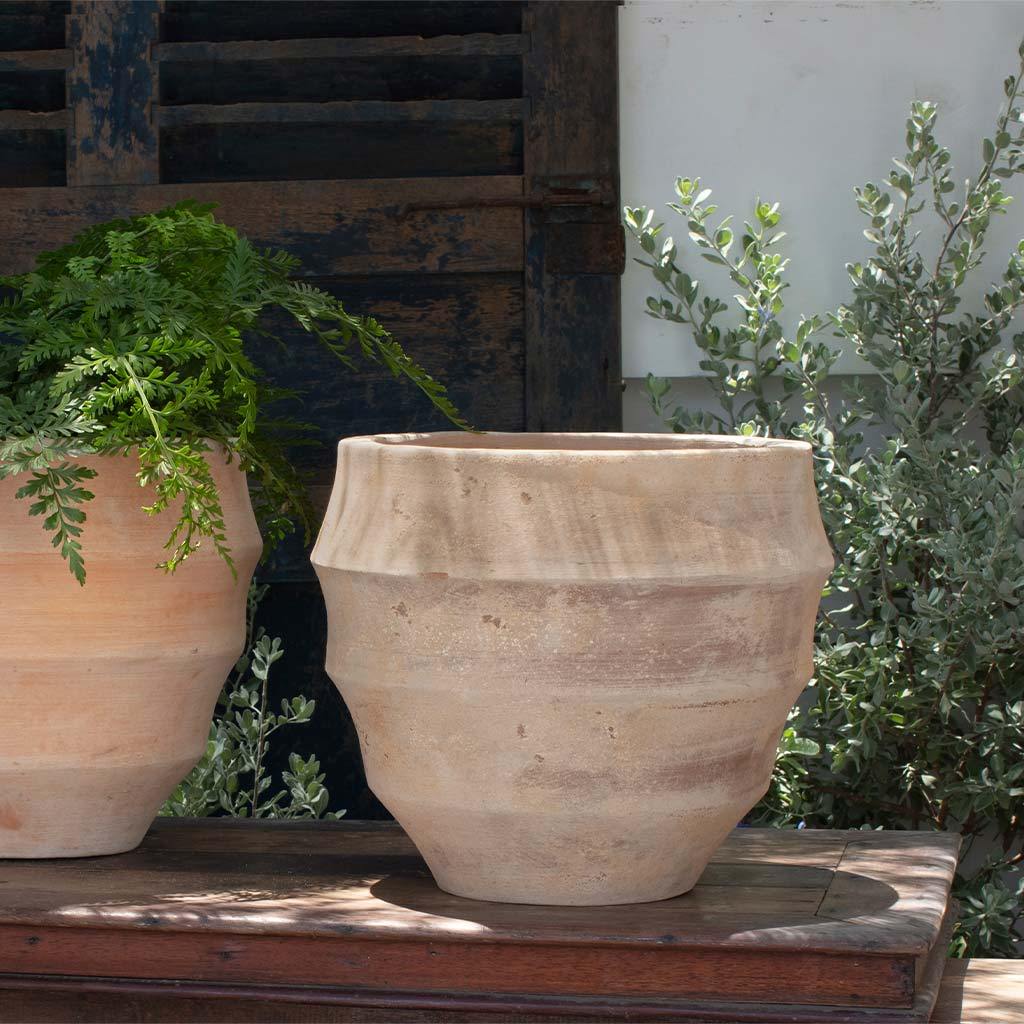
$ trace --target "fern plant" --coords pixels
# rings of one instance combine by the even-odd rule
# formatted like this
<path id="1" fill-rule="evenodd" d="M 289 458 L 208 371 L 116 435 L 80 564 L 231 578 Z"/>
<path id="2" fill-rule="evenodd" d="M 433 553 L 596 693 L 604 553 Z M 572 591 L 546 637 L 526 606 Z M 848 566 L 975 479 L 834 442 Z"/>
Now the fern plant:
<path id="1" fill-rule="evenodd" d="M 441 385 L 424 372 L 376 320 L 351 314 L 330 294 L 292 277 L 299 261 L 283 251 L 260 250 L 212 215 L 213 206 L 188 201 L 155 213 L 91 227 L 66 247 L 40 256 L 33 272 L 0 280 L 13 294 L 0 304 L 0 477 L 28 475 L 16 496 L 29 502 L 28 514 L 39 516 L 77 581 L 86 582 L 81 540 L 94 470 L 81 463 L 82 456 L 137 453 L 139 483 L 152 491 L 147 514 L 176 509 L 161 567 L 172 572 L 206 540 L 233 569 L 220 501 L 206 455 L 220 448 L 250 474 L 260 527 L 269 545 L 287 534 L 296 520 L 309 532 L 310 512 L 304 487 L 284 456 L 285 445 L 301 439 L 304 425 L 266 417 L 266 406 L 289 393 L 268 385 L 247 353 L 247 338 L 262 333 L 265 314 L 281 310 L 350 370 L 359 358 L 378 363 L 417 386 L 455 424 L 465 426 Z"/>

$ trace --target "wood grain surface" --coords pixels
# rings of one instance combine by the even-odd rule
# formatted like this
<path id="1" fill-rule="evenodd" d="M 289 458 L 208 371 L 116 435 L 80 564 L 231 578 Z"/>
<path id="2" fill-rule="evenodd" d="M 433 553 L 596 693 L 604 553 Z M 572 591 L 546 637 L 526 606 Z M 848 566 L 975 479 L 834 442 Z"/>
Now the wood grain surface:
<path id="1" fill-rule="evenodd" d="M 621 430 L 621 376 L 619 280 L 623 267 L 609 262 L 602 268 L 580 266 L 574 274 L 565 273 L 564 251 L 584 250 L 592 244 L 595 227 L 607 237 L 617 231 L 621 239 L 618 158 L 618 78 L 606 72 L 610 61 L 617 63 L 617 12 L 614 3 L 580 2 L 569 4 L 529 3 L 526 12 L 526 27 L 532 42 L 524 61 L 524 93 L 531 98 L 532 115 L 525 128 L 524 171 L 528 190 L 556 188 L 560 184 L 588 182 L 612 197 L 609 203 L 592 207 L 530 210 L 525 217 L 526 273 L 525 319 L 527 392 L 526 430 Z"/>
<path id="2" fill-rule="evenodd" d="M 722 999 L 730 1000 L 739 1021 L 784 1001 L 794 1021 L 792 1006 L 832 1006 L 823 1019 L 843 1020 L 838 1007 L 855 1008 L 860 1020 L 924 1020 L 921 999 L 933 1000 L 922 965 L 939 938 L 956 856 L 956 838 L 937 834 L 737 830 L 719 850 L 697 887 L 685 897 L 633 907 L 551 908 L 484 903 L 453 897 L 438 890 L 405 834 L 389 823 L 257 823 L 220 820 L 158 820 L 140 848 L 128 855 L 72 861 L 0 862 L 0 991 L 77 984 L 94 993 L 115 984 L 139 985 L 164 999 L 166 983 L 195 998 L 262 995 L 273 999 L 428 1010 L 447 1000 L 470 1011 L 484 1001 L 496 1013 L 535 1003 L 539 1013 L 571 1012 L 669 1014 L 669 1019 L 706 1019 Z"/>
<path id="3" fill-rule="evenodd" d="M 151 57 L 150 48 L 159 38 L 160 2 L 139 3 L 132 0 L 104 0 L 103 4 L 88 0 L 73 0 L 68 21 L 67 45 L 74 55 L 67 73 L 67 99 L 71 122 L 67 154 L 67 185 L 74 186 L 156 183 L 159 179 L 159 136 L 153 117 L 158 91 L 158 67 Z"/>
<path id="4" fill-rule="evenodd" d="M 304 275 L 465 272 L 488 273 L 521 271 L 523 264 L 521 210 L 496 204 L 522 197 L 521 177 L 459 178 L 416 180 L 229 182 L 182 185 L 0 189 L 5 244 L 0 251 L 0 274 L 15 274 L 32 269 L 36 253 L 68 243 L 77 232 L 98 221 L 153 211 L 188 198 L 217 204 L 217 216 L 247 235 L 256 245 L 284 247 L 302 259 Z M 457 216 L 425 210 L 405 210 L 413 197 L 420 205 L 461 199 L 467 208 Z"/>
<path id="5" fill-rule="evenodd" d="M 944 972 L 937 1002 L 932 1018 L 933 1024 L 1018 1024 L 1024 1017 L 1024 962 L 1017 960 L 995 960 L 974 959 L 949 961 Z"/>
<path id="6" fill-rule="evenodd" d="M 400 998 L 392 997 L 388 1006 L 361 1005 L 354 1001 L 313 1002 L 302 992 L 289 993 L 295 998 L 282 999 L 280 991 L 272 1002 L 246 991 L 232 992 L 223 986 L 203 992 L 195 985 L 185 995 L 169 985 L 31 978 L 0 983 L 0 1021 L 17 1021 L 21 1024 L 65 1024 L 69 1021 L 114 1024 L 172 1023 L 199 1024 L 213 1020 L 253 1024 L 362 1024 L 367 1021 L 394 1024 L 445 1024 L 449 1021 L 471 1024 L 577 1024 L 582 1020 L 683 1020 L 677 1008 L 655 1004 L 618 1006 L 607 1000 L 603 1006 L 580 1003 L 544 1006 L 537 1000 L 521 1000 L 517 1006 L 497 1006 L 452 998 L 433 1008 L 404 1006 Z M 931 1017 L 931 1024 L 1018 1024 L 1024 1002 L 1024 962 L 1004 960 L 946 960 L 938 1002 Z M 820 1009 L 817 1024 L 864 1024 L 872 1011 Z M 691 1005 L 688 1020 L 714 1021 L 752 1019 L 742 1008 L 701 1010 Z M 768 1008 L 759 1020 L 796 1021 L 797 1016 Z"/>

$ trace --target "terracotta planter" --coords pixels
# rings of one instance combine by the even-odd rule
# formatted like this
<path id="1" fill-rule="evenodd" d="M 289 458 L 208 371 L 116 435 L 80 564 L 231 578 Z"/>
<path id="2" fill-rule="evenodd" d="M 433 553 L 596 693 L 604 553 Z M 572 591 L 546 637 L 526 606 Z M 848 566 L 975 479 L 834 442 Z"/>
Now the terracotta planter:
<path id="1" fill-rule="evenodd" d="M 107 457 L 82 459 L 99 473 L 87 486 L 96 495 L 86 508 L 88 518 L 82 540 L 88 578 L 81 588 L 53 548 L 39 518 L 28 516 L 28 503 L 13 496 L 24 480 L 18 476 L 0 482 L 0 857 L 61 857 L 117 853 L 137 846 L 163 801 L 203 753 L 217 693 L 244 643 L 246 590 L 262 546 L 242 473 L 211 457 L 238 573 L 237 581 L 210 545 L 204 545 L 171 577 L 153 567 L 166 556 L 162 546 L 173 523 L 172 512 L 152 518 L 140 510 L 148 497 L 135 480 L 135 458 Z"/>
<path id="2" fill-rule="evenodd" d="M 340 443 L 336 485 L 313 557 L 330 615 L 327 668 L 344 696 L 358 729 L 369 785 L 414 839 L 443 890 L 478 899 L 549 904 L 606 904 L 651 901 L 678 895 L 693 886 L 716 847 L 766 790 L 785 716 L 810 676 L 812 630 L 821 588 L 833 562 L 816 505 L 809 448 L 800 442 L 672 435 L 447 434 L 351 438 Z"/>

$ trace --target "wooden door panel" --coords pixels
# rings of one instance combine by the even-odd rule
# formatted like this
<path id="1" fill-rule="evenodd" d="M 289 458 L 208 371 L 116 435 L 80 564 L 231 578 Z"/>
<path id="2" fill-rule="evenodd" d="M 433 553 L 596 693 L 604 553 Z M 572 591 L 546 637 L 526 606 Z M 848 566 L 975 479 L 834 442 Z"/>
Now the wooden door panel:
<path id="1" fill-rule="evenodd" d="M 65 41 L 65 19 L 70 10 L 70 0 L 43 0 L 33 3 L 3 1 L 0 5 L 0 52 L 56 49 L 63 48 Z"/>
<path id="2" fill-rule="evenodd" d="M 450 382 L 451 395 L 462 412 L 477 428 L 493 430 L 521 430 L 524 414 L 524 349 L 521 274 L 411 274 L 315 279 L 316 284 L 339 296 L 349 308 L 369 309 L 434 377 Z M 415 388 L 394 379 L 384 368 L 362 364 L 358 375 L 337 375 L 332 355 L 307 344 L 299 360 L 291 354 L 299 348 L 301 330 L 276 317 L 271 323 L 284 342 L 284 348 L 267 341 L 256 344 L 255 359 L 275 382 L 303 393 L 301 399 L 283 405 L 281 413 L 302 418 L 314 426 L 319 447 L 297 449 L 295 459 L 319 484 L 328 484 L 334 475 L 333 455 L 339 421 L 354 433 L 370 433 L 452 429 Z"/>
<path id="3" fill-rule="evenodd" d="M 615 2 L 379 2 L 195 0 L 75 0 L 71 2 L 0 2 L 0 274 L 27 271 L 38 251 L 59 246 L 88 224 L 154 210 L 189 197 L 218 203 L 218 215 L 261 245 L 285 247 L 303 259 L 303 274 L 339 294 L 353 311 L 372 313 L 438 378 L 475 425 L 486 429 L 611 430 L 620 428 L 618 282 L 624 252 L 619 224 Z M 294 458 L 312 474 L 314 500 L 322 503 L 333 471 L 335 439 L 353 433 L 445 427 L 420 394 L 375 369 L 353 376 L 286 328 L 283 349 L 260 343 L 255 353 L 273 382 L 305 391 L 291 410 L 312 421 L 323 447 L 297 450 Z M 273 583 L 263 622 L 289 649 L 278 677 L 325 704 L 303 742 L 321 757 L 329 782 L 353 813 L 381 813 L 362 783 L 353 733 L 339 730 L 340 700 L 323 671 L 323 605 L 300 538 L 293 538 L 275 552 L 260 574 Z"/>
<path id="4" fill-rule="evenodd" d="M 331 100 L 408 102 L 422 100 L 498 100 L 522 96 L 522 68 L 518 53 L 520 36 L 506 37 L 515 41 L 508 54 L 495 54 L 492 46 L 462 42 L 466 37 L 455 37 L 460 46 L 412 38 L 408 44 L 386 48 L 360 41 L 358 45 L 334 46 L 339 40 L 289 40 L 287 46 L 277 43 L 164 44 L 159 48 L 161 105 L 295 101 L 323 103 Z"/>
<path id="5" fill-rule="evenodd" d="M 379 273 L 505 273 L 523 270 L 522 210 L 515 205 L 522 197 L 522 180 L 518 175 L 477 178 L 459 178 L 229 183 L 145 186 L 97 186 L 86 188 L 0 188 L 0 274 L 29 271 L 38 252 L 65 244 L 91 223 L 149 212 L 188 198 L 217 203 L 217 216 L 239 229 L 258 245 L 285 247 L 303 261 L 302 274 L 309 276 Z M 454 201 L 456 210 L 444 207 Z"/>
<path id="6" fill-rule="evenodd" d="M 431 0 L 427 2 L 384 2 L 317 0 L 266 0 L 245 4 L 230 0 L 169 0 L 165 5 L 163 38 L 168 41 L 267 40 L 318 37 L 363 38 L 371 37 L 465 35 L 476 33 L 517 33 L 521 30 L 523 4 L 510 0 Z"/>
<path id="7" fill-rule="evenodd" d="M 391 177 L 437 177 L 457 174 L 504 175 L 520 173 L 522 162 L 522 131 L 516 124 L 386 122 L 328 123 L 244 123 L 210 124 L 161 129 L 161 177 L 165 182 L 319 179 L 335 176 L 347 179 Z"/>
<path id="8" fill-rule="evenodd" d="M 5 128 L 3 114 L 0 112 L 0 188 L 7 187 L 18 188 L 40 184 L 55 186 L 63 185 L 65 178 L 65 134 L 63 130 L 47 130 L 12 128 Z"/>

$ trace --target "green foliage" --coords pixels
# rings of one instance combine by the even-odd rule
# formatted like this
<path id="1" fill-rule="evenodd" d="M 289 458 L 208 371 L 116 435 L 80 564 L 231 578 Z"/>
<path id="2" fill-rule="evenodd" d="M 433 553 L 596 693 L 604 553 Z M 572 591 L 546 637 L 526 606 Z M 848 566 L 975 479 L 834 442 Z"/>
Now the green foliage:
<path id="1" fill-rule="evenodd" d="M 650 315 L 686 326 L 696 342 L 719 411 L 702 413 L 671 406 L 669 382 L 650 377 L 647 386 L 654 409 L 677 431 L 741 432 L 803 438 L 813 445 L 820 506 L 838 560 L 816 628 L 816 678 L 788 727 L 770 792 L 754 814 L 760 822 L 844 828 L 954 829 L 965 838 L 956 891 L 965 909 L 953 945 L 959 955 L 1013 955 L 1021 935 L 1024 863 L 1024 332 L 1012 333 L 1013 314 L 1024 304 L 1024 241 L 1009 254 L 1005 271 L 973 309 L 968 300 L 992 218 L 1008 209 L 1003 183 L 1023 169 L 1022 64 L 1005 83 L 1006 100 L 991 137 L 982 142 L 980 169 L 961 187 L 954 183 L 950 153 L 935 140 L 935 104 L 915 102 L 907 124 L 906 151 L 884 183 L 855 190 L 873 252 L 865 261 L 848 265 L 852 299 L 827 315 L 804 318 L 790 335 L 781 324 L 784 261 L 779 254 L 778 207 L 760 202 L 736 249 L 728 221 L 711 227 L 710 193 L 696 181 L 679 179 L 674 210 L 683 216 L 694 248 L 738 285 L 738 317 L 684 269 L 675 245 L 646 208 L 626 209 L 625 218 L 664 294 L 647 300 Z M 874 375 L 854 378 L 840 398 L 828 379 L 839 350 L 818 336 L 828 328 L 873 367 Z"/>
<path id="2" fill-rule="evenodd" d="M 186 202 L 153 214 L 91 227 L 65 248 L 41 255 L 33 272 L 0 280 L 14 295 L 0 305 L 0 332 L 12 342 L 0 345 L 0 477 L 24 473 L 31 479 L 18 495 L 33 501 L 29 514 L 44 516 L 44 525 L 79 582 L 86 580 L 79 542 L 90 492 L 82 485 L 94 474 L 75 460 L 86 455 L 137 452 L 140 483 L 152 490 L 151 515 L 174 508 L 164 568 L 171 572 L 207 539 L 231 566 L 220 500 L 204 453 L 219 447 L 241 463 L 255 485 L 258 518 L 268 545 L 287 535 L 296 519 L 309 531 L 310 511 L 304 488 L 282 453 L 305 429 L 302 425 L 266 418 L 265 406 L 287 393 L 267 385 L 247 354 L 246 337 L 258 333 L 268 311 L 283 311 L 351 370 L 359 356 L 415 383 L 448 418 L 464 426 L 442 387 L 411 359 L 373 318 L 351 315 L 334 296 L 290 277 L 298 262 L 283 251 L 258 250 L 211 215 L 212 206 Z"/>
<path id="3" fill-rule="evenodd" d="M 267 768 L 272 736 L 282 728 L 309 723 L 316 704 L 300 696 L 282 700 L 280 714 L 270 711 L 270 669 L 284 653 L 279 639 L 268 637 L 262 627 L 255 627 L 255 613 L 268 587 L 253 587 L 249 593 L 246 653 L 242 656 L 221 694 L 203 758 L 167 801 L 160 814 L 168 816 L 200 816 L 223 815 L 237 817 L 338 819 L 344 812 L 328 812 L 329 795 L 316 757 L 305 759 L 295 751 L 288 755 L 289 768 L 281 773 L 284 788 L 271 792 L 275 780 Z"/>

